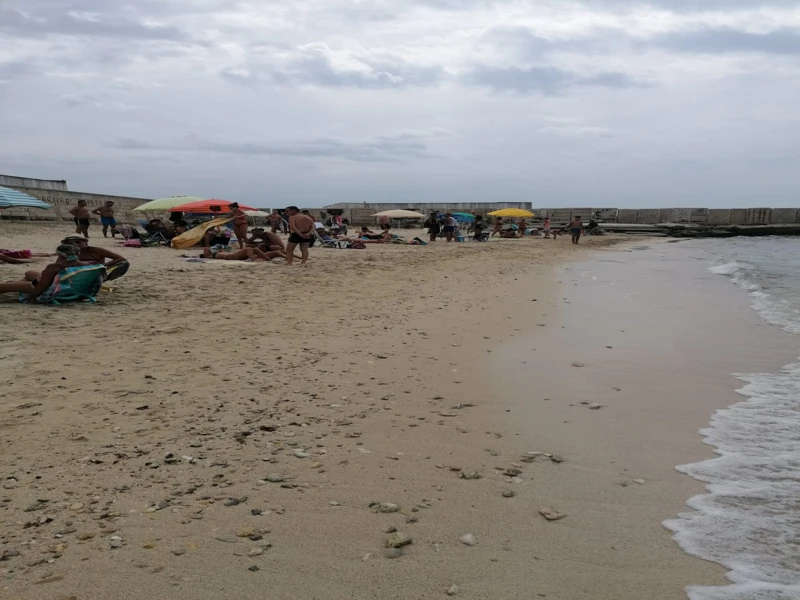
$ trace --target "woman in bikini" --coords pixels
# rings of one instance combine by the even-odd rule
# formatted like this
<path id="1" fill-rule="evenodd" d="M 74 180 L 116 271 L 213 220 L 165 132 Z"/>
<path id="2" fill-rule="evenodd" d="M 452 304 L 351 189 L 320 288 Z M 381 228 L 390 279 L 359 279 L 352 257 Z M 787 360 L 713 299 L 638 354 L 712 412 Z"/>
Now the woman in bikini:
<path id="1" fill-rule="evenodd" d="M 503 229 L 503 222 L 501 218 L 497 217 L 494 223 L 492 232 L 490 237 L 494 237 L 496 235 L 501 235 L 501 233 Z"/>
<path id="2" fill-rule="evenodd" d="M 235 202 L 228 205 L 232 211 L 234 233 L 236 234 L 240 249 L 245 249 L 246 240 L 248 239 L 248 226 L 246 213 L 240 209 L 239 204 Z"/>

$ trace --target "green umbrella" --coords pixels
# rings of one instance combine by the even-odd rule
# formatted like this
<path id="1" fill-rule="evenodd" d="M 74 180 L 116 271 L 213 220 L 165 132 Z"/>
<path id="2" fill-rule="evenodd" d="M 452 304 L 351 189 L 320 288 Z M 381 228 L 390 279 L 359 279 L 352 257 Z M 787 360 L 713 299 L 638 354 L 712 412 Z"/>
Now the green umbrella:
<path id="1" fill-rule="evenodd" d="M 169 197 L 156 199 L 134 208 L 135 211 L 167 211 L 175 207 L 185 204 L 204 200 L 205 198 L 188 196 L 173 196 Z"/>

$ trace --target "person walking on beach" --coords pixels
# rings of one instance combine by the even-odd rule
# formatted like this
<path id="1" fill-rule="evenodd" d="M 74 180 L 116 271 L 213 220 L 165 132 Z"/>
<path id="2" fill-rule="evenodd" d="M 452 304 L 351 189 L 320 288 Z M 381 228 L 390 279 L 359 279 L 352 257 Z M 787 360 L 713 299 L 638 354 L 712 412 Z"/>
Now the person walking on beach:
<path id="1" fill-rule="evenodd" d="M 441 229 L 439 221 L 436 213 L 432 212 L 428 217 L 422 225 L 427 228 L 428 233 L 430 242 L 435 242 L 436 238 L 439 234 Z"/>
<path id="2" fill-rule="evenodd" d="M 583 227 L 582 220 L 580 216 L 575 216 L 572 220 L 570 224 L 570 228 L 571 238 L 573 244 L 578 244 L 582 233 Z"/>
<path id="3" fill-rule="evenodd" d="M 248 235 L 248 226 L 246 213 L 240 209 L 238 203 L 234 202 L 229 205 L 231 212 L 231 217 L 233 217 L 233 226 L 240 249 L 244 249 Z"/>
<path id="4" fill-rule="evenodd" d="M 547 239 L 550 238 L 551 225 L 551 221 L 547 216 L 544 220 L 543 225 L 544 236 L 546 240 Z M 554 238 L 555 240 L 555 235 Z"/>
<path id="5" fill-rule="evenodd" d="M 69 212 L 73 216 L 76 227 L 75 232 L 87 238 L 89 237 L 88 231 L 90 224 L 90 214 L 88 209 L 86 200 L 78 200 L 78 205 L 70 209 Z"/>
<path id="6" fill-rule="evenodd" d="M 293 252 L 298 245 L 300 246 L 301 258 L 301 265 L 305 265 L 308 259 L 309 245 L 312 242 L 315 225 L 314 219 L 310 216 L 305 214 L 301 214 L 297 206 L 291 206 L 286 209 L 289 216 L 289 228 L 290 232 L 286 250 L 286 265 L 292 265 L 293 261 Z"/>
<path id="7" fill-rule="evenodd" d="M 111 234 L 114 239 L 116 235 L 116 221 L 114 215 L 114 201 L 107 201 L 104 205 L 92 211 L 92 213 L 100 216 L 103 236 L 106 238 L 108 237 L 108 230 L 111 226 Z"/>

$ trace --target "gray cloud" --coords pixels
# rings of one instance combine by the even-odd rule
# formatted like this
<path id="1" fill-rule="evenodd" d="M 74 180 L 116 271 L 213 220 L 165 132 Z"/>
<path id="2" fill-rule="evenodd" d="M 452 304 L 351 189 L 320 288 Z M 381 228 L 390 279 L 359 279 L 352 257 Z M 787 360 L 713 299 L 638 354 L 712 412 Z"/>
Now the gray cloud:
<path id="1" fill-rule="evenodd" d="M 360 141 L 348 141 L 326 138 L 270 143 L 239 141 L 206 140 L 193 137 L 173 142 L 158 143 L 129 138 L 120 139 L 112 145 L 113 148 L 123 150 L 158 150 L 192 152 L 206 152 L 250 156 L 281 156 L 301 158 L 335 158 L 359 162 L 399 162 L 412 158 L 431 157 L 425 138 L 430 136 L 422 134 L 403 133 L 393 136 L 382 136 Z"/>
<path id="2" fill-rule="evenodd" d="M 0 84 L 7 83 L 20 77 L 34 73 L 35 71 L 29 63 L 20 61 L 13 61 L 11 62 L 0 62 Z"/>
<path id="3" fill-rule="evenodd" d="M 116 38 L 133 38 L 145 40 L 157 40 L 178 42 L 191 40 L 191 36 L 178 28 L 160 25 L 152 25 L 136 21 L 126 17 L 101 15 L 97 18 L 82 17 L 62 12 L 47 16 L 29 16 L 20 11 L 8 8 L 0 8 L 0 31 L 27 35 L 54 34 L 72 36 L 86 36 Z"/>
<path id="4" fill-rule="evenodd" d="M 532 67 L 528 68 L 508 67 L 491 67 L 483 66 L 475 69 L 463 76 L 463 80 L 467 83 L 489 88 L 496 91 L 509 92 L 520 94 L 534 94 L 555 95 L 560 94 L 571 87 L 584 85 L 617 88 L 645 87 L 645 83 L 636 81 L 622 73 L 608 72 L 587 76 L 578 75 L 569 71 L 553 67 Z"/>
<path id="5" fill-rule="evenodd" d="M 335 65 L 331 58 L 329 49 L 319 43 L 296 49 L 295 56 L 285 64 L 267 64 L 253 60 L 240 66 L 223 69 L 220 74 L 228 80 L 247 85 L 262 83 L 269 83 L 286 87 L 312 85 L 335 88 L 357 88 L 376 89 L 410 87 L 425 87 L 437 85 L 445 78 L 445 72 L 442 67 L 414 65 L 398 59 L 391 60 L 367 56 L 355 58 L 357 66 L 346 65 L 340 66 Z"/>
<path id="6" fill-rule="evenodd" d="M 661 36 L 655 40 L 655 44 L 677 51 L 701 53 L 720 53 L 753 52 L 780 54 L 800 54 L 800 31 L 783 28 L 768 33 L 758 34 L 726 28 L 708 29 L 678 33 Z"/>

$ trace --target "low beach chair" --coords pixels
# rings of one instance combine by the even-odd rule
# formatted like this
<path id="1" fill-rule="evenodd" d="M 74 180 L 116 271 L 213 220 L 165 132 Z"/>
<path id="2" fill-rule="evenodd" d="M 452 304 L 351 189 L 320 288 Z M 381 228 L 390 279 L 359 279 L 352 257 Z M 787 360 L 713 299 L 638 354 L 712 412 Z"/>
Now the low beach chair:
<path id="1" fill-rule="evenodd" d="M 79 301 L 95 303 L 95 297 L 100 290 L 106 278 L 107 273 L 104 265 L 87 265 L 67 268 L 58 275 L 48 290 L 46 290 L 35 302 L 42 304 L 59 305 L 63 303 Z M 27 303 L 27 294 L 20 294 L 20 302 Z"/>

